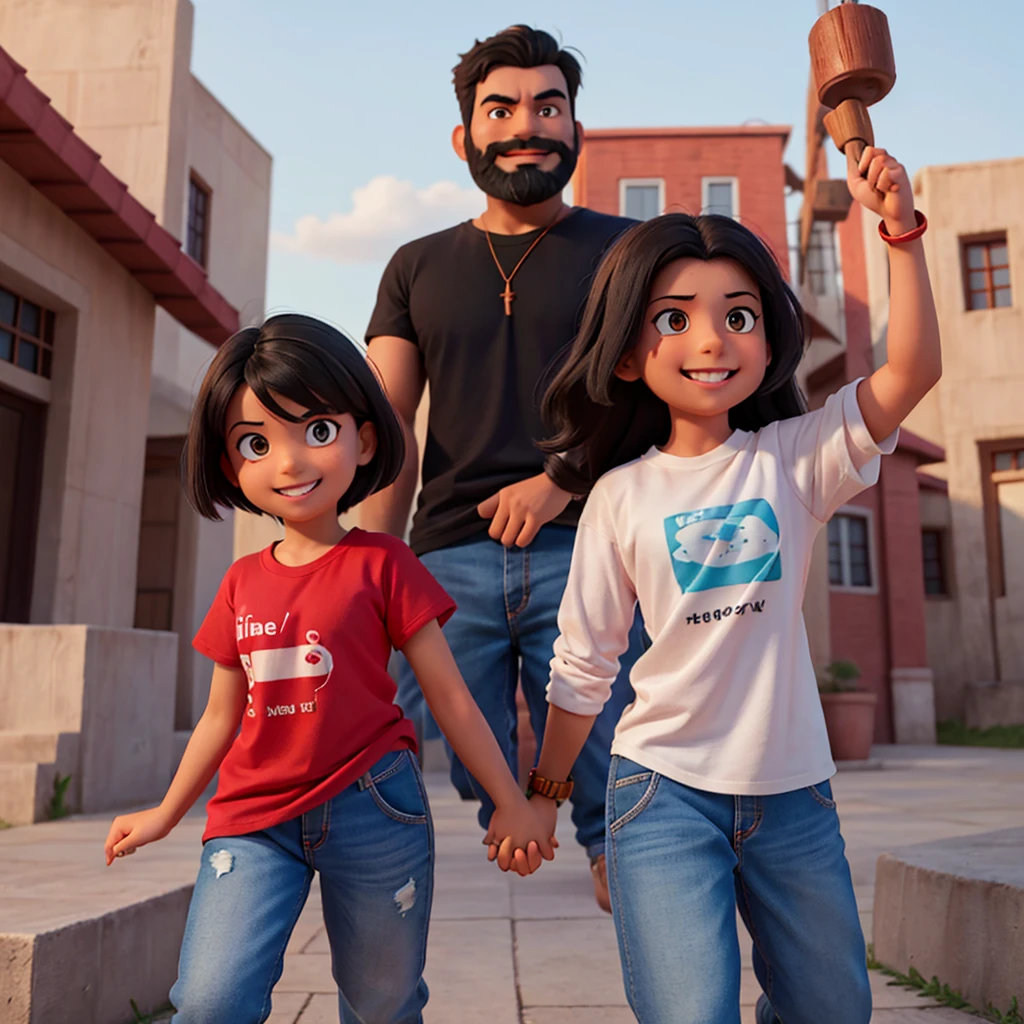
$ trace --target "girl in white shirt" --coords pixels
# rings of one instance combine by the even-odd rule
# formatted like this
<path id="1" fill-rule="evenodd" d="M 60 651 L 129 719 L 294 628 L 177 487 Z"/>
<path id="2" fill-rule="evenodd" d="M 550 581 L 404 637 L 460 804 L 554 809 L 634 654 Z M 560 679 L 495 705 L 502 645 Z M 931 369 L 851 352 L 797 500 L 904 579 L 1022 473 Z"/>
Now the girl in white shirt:
<path id="1" fill-rule="evenodd" d="M 893 451 L 898 425 L 940 377 L 939 333 L 920 236 L 926 224 L 914 208 L 908 174 L 886 151 L 870 147 L 848 177 L 853 198 L 883 219 L 878 229 L 890 244 L 891 300 L 887 364 L 807 413 L 793 375 L 803 350 L 802 312 L 771 254 L 748 229 L 726 217 L 668 214 L 635 226 L 614 246 L 596 275 L 579 336 L 544 401 L 557 433 L 550 450 L 576 450 L 595 483 L 583 513 L 561 611 L 548 692 L 549 715 L 531 803 L 553 829 L 556 809 L 548 782 L 565 781 L 596 716 L 606 701 L 638 602 L 652 643 L 631 672 L 636 697 L 616 729 L 607 800 L 607 849 L 611 898 L 628 998 L 640 1024 L 738 1024 L 741 969 L 735 921 L 737 906 L 754 940 L 754 968 L 762 989 L 758 1024 L 867 1024 L 872 1013 L 863 937 L 828 778 L 834 772 L 800 609 L 815 536 L 837 508 L 877 480 L 880 454 Z"/>

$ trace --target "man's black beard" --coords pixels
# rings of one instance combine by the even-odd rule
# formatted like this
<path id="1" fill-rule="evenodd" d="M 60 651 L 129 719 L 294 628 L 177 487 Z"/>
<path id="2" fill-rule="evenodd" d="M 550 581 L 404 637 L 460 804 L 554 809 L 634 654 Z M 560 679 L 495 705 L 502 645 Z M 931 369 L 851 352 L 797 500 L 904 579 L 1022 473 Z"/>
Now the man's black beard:
<path id="1" fill-rule="evenodd" d="M 560 141 L 536 136 L 526 140 L 512 139 L 490 144 L 485 151 L 477 150 L 467 130 L 466 139 L 467 160 L 472 179 L 481 190 L 494 198 L 521 206 L 531 206 L 548 200 L 562 192 L 573 174 L 577 161 L 577 151 Z M 522 149 L 539 150 L 556 153 L 561 157 L 554 171 L 545 171 L 534 165 L 519 166 L 514 172 L 503 171 L 496 164 L 496 158 L 505 153 Z"/>

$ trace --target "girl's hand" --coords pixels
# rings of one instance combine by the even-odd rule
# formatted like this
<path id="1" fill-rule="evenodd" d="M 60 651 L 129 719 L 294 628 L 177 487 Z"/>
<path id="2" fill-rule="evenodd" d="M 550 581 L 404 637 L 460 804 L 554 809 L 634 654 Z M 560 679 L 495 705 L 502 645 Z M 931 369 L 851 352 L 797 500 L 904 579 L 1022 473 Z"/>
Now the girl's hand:
<path id="1" fill-rule="evenodd" d="M 132 854 L 137 848 L 165 837 L 171 829 L 172 823 L 165 811 L 158 807 L 147 810 L 120 816 L 114 819 L 104 845 L 106 863 L 109 867 L 115 858 Z"/>
<path id="2" fill-rule="evenodd" d="M 520 796 L 513 807 L 498 807 L 492 816 L 484 843 L 489 847 L 488 860 L 496 860 L 500 869 L 506 871 L 513 869 L 523 877 L 539 869 L 542 859 L 553 860 L 558 843 L 554 836 L 554 821 L 548 825 L 534 809 L 531 802 Z"/>
<path id="3" fill-rule="evenodd" d="M 859 163 L 854 167 L 852 160 L 848 161 L 848 186 L 854 199 L 868 210 L 884 218 L 889 235 L 897 235 L 914 229 L 916 225 L 912 189 L 906 169 L 883 149 L 876 147 L 866 147 Z"/>

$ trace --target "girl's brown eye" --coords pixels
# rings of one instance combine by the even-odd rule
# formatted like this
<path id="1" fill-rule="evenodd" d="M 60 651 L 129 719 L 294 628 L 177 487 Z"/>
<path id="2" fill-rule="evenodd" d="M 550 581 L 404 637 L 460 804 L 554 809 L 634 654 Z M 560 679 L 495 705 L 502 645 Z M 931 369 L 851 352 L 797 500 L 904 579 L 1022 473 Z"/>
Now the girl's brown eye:
<path id="1" fill-rule="evenodd" d="M 661 311 L 653 321 L 654 325 L 661 335 L 668 335 L 684 333 L 689 328 L 689 318 L 687 313 L 679 309 L 674 308 Z"/>
<path id="2" fill-rule="evenodd" d="M 746 334 L 753 330 L 758 317 L 752 310 L 746 307 L 738 307 L 733 309 L 727 314 L 726 321 L 726 325 L 731 332 L 741 334 Z"/>
<path id="3" fill-rule="evenodd" d="M 249 433 L 240 438 L 237 444 L 237 451 L 248 461 L 258 461 L 267 455 L 270 450 L 270 444 L 263 435 L 256 433 Z"/>

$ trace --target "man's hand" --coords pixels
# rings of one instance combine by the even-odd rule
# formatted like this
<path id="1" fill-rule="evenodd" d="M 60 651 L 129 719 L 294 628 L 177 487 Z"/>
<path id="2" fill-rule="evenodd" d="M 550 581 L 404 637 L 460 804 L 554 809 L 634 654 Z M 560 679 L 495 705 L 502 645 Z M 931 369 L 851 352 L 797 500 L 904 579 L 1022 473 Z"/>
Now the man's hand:
<path id="1" fill-rule="evenodd" d="M 504 488 L 478 505 L 479 516 L 493 520 L 487 534 L 507 547 L 515 545 L 526 547 L 535 538 L 541 527 L 562 513 L 571 499 L 571 495 L 556 485 L 544 472 Z"/>

